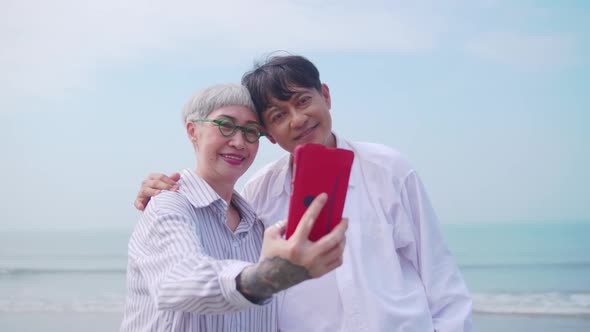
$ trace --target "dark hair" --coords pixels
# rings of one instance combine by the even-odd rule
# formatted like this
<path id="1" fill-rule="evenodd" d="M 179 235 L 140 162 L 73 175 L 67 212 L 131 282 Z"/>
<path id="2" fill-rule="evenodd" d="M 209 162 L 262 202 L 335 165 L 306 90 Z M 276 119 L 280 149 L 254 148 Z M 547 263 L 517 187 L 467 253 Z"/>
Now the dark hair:
<path id="1" fill-rule="evenodd" d="M 303 56 L 289 55 L 278 56 L 274 55 L 267 58 L 264 62 L 256 64 L 253 70 L 244 74 L 242 78 L 242 83 L 249 91 L 258 115 L 262 119 L 262 112 L 267 109 L 271 99 L 275 98 L 282 101 L 288 101 L 295 93 L 294 88 L 313 88 L 321 92 L 321 84 L 319 72 L 313 63 Z"/>

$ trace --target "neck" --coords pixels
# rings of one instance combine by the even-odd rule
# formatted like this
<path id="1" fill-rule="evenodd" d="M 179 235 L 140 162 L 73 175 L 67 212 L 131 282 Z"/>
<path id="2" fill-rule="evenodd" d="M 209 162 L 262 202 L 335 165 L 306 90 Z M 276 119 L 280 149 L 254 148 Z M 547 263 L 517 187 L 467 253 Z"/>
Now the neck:
<path id="1" fill-rule="evenodd" d="M 206 175 L 201 173 L 197 167 L 195 173 L 209 184 L 214 191 L 227 203 L 229 208 L 234 189 L 235 181 L 227 181 L 229 180 L 222 181 L 216 180 Z"/>
<path id="2" fill-rule="evenodd" d="M 337 144 L 335 135 L 332 132 L 326 141 L 325 141 L 323 145 L 328 147 L 335 148 L 337 147 Z M 289 160 L 291 172 L 292 172 L 293 167 L 292 167 L 294 156 L 292 152 L 290 155 L 290 160 Z"/>
<path id="3" fill-rule="evenodd" d="M 334 134 L 332 133 L 331 133 L 326 142 L 325 145 L 332 148 L 336 148 L 337 146 L 336 138 Z"/>

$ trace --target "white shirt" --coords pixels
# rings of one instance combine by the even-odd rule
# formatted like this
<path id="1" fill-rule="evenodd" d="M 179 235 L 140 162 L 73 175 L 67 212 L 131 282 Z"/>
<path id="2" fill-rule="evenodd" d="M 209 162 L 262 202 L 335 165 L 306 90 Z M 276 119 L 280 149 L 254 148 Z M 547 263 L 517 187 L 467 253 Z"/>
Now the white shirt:
<path id="1" fill-rule="evenodd" d="M 247 300 L 236 288 L 236 277 L 245 267 L 258 261 L 263 238 L 263 227 L 248 203 L 235 192 L 231 200 L 240 212 L 241 220 L 234 232 L 226 224 L 227 203 L 202 179 L 191 170 L 183 170 L 178 192 L 165 191 L 152 198 L 139 220 L 129 242 L 127 278 L 127 298 L 121 331 L 180 331 L 184 332 L 213 331 L 254 331 L 273 332 L 277 330 L 276 315 L 276 302 L 272 299 L 265 301 L 265 305 L 257 305 Z"/>
<path id="2" fill-rule="evenodd" d="M 446 332 L 471 331 L 471 316 L 472 302 L 463 279 L 443 238 L 437 218 L 418 175 L 405 158 L 396 151 L 380 144 L 349 142 L 336 137 L 337 147 L 352 150 L 355 154 L 343 216 L 350 218 L 343 266 L 321 278 L 304 282 L 287 290 L 283 299 L 279 299 L 279 329 L 286 332 L 295 331 L 429 331 Z M 250 202 L 260 218 L 267 225 L 287 217 L 291 187 L 290 155 L 286 155 L 258 172 L 244 187 L 244 197 Z"/>

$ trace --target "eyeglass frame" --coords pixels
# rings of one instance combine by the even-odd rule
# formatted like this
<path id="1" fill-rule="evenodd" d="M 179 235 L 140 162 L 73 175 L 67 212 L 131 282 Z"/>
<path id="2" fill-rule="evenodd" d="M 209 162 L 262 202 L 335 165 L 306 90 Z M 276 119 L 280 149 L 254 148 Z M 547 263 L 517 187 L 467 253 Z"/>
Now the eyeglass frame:
<path id="1" fill-rule="evenodd" d="M 260 138 L 267 135 L 261 130 L 259 125 L 253 123 L 245 126 L 241 126 L 236 124 L 232 118 L 212 119 L 202 118 L 191 120 L 193 122 L 206 122 L 215 123 L 218 127 L 219 131 L 223 137 L 231 137 L 235 135 L 237 128 L 241 131 L 245 140 L 249 143 L 253 144 L 259 141 Z M 247 137 L 246 131 L 254 127 L 258 128 L 259 132 L 258 136 L 255 141 L 250 141 Z M 223 123 L 228 121 L 233 124 L 233 128 L 231 132 L 227 135 L 223 133 L 222 126 Z"/>

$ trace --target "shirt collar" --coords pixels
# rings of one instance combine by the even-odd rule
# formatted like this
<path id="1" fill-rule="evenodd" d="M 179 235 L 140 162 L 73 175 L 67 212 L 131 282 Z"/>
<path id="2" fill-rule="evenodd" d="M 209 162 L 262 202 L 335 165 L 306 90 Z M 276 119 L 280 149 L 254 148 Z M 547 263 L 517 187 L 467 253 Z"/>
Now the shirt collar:
<path id="1" fill-rule="evenodd" d="M 227 202 L 217 194 L 213 188 L 203 179 L 197 175 L 190 169 L 184 169 L 181 173 L 181 178 L 178 182 L 179 186 L 179 192 L 183 194 L 195 208 L 200 208 L 209 207 L 217 209 L 224 214 L 227 209 Z M 246 221 L 249 226 L 253 225 L 256 219 L 256 215 L 254 211 L 243 197 L 238 192 L 234 190 L 232 196 L 232 201 L 239 211 L 242 220 Z"/>
<path id="2" fill-rule="evenodd" d="M 273 197 L 279 196 L 283 193 L 290 195 L 291 191 L 292 168 L 291 161 L 292 157 L 291 154 L 287 154 L 277 161 L 275 168 L 277 171 L 276 181 L 272 184 L 271 193 Z M 337 135 L 336 133 L 332 132 L 335 138 L 337 148 L 352 150 L 355 154 L 355 158 L 353 162 L 349 183 L 349 189 L 353 188 L 357 185 L 358 181 L 355 175 L 354 169 L 358 167 L 357 154 L 351 145 L 345 140 Z"/>
<path id="3" fill-rule="evenodd" d="M 291 176 L 291 154 L 286 154 L 277 161 L 275 167 L 273 167 L 276 171 L 275 181 L 271 183 L 271 190 L 270 190 L 272 197 L 276 197 L 284 193 L 290 194 Z"/>
<path id="4" fill-rule="evenodd" d="M 357 152 L 351 144 L 343 138 L 338 136 L 337 134 L 333 132 L 336 140 L 336 144 L 337 148 L 339 148 L 353 151 L 354 155 L 353 163 L 351 169 L 349 180 L 349 186 L 348 184 L 349 189 L 356 187 L 360 181 L 356 175 L 361 174 L 357 171 L 359 168 L 359 156 Z"/>

